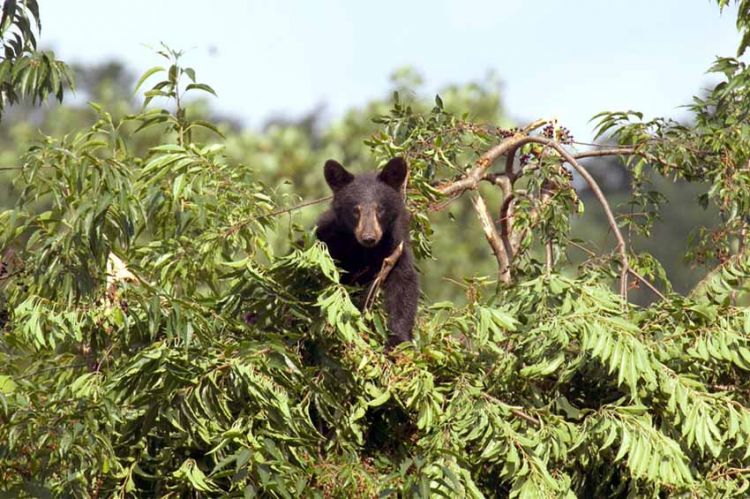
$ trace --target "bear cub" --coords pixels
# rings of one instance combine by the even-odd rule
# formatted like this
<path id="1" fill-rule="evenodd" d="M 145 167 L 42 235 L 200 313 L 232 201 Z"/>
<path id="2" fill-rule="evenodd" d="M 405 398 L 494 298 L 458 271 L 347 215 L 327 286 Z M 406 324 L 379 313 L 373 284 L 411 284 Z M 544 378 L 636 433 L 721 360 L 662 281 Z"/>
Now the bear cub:
<path id="1" fill-rule="evenodd" d="M 352 174 L 336 161 L 330 159 L 325 163 L 324 174 L 327 183 L 333 192 L 333 198 L 330 209 L 322 214 L 317 223 L 316 237 L 326 244 L 332 257 L 345 272 L 342 277 L 342 283 L 364 286 L 371 284 L 380 271 L 384 259 L 390 256 L 399 244 L 403 242 L 403 252 L 382 284 L 390 334 L 387 347 L 391 348 L 399 343 L 411 340 L 419 294 L 418 278 L 409 244 L 409 217 L 402 192 L 407 173 L 407 163 L 401 158 L 392 158 L 379 173 Z"/>

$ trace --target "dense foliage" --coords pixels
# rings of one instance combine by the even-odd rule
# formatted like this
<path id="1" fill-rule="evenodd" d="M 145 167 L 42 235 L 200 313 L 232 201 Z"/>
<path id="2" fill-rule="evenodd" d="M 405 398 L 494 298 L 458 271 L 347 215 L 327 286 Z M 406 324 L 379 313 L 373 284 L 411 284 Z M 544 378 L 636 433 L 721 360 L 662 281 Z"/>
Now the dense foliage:
<path id="1" fill-rule="evenodd" d="M 492 277 L 464 279 L 464 301 L 422 302 L 415 341 L 384 354 L 385 332 L 381 310 L 360 313 L 357 290 L 344 288 L 325 247 L 310 237 L 309 220 L 290 208 L 294 189 L 280 182 L 301 138 L 269 134 L 253 143 L 256 153 L 246 164 L 232 158 L 233 139 L 187 104 L 192 93 L 213 93 L 180 58 L 180 53 L 164 48 L 165 65 L 144 73 L 147 106 L 135 113 L 92 103 L 96 121 L 69 133 L 46 136 L 25 152 L 15 179 L 16 206 L 0 213 L 3 311 L 0 345 L 0 493 L 11 495 L 140 496 L 517 497 L 711 497 L 744 495 L 750 487 L 750 309 L 746 306 L 750 260 L 745 243 L 750 199 L 750 128 L 747 124 L 750 71 L 739 59 L 721 58 L 714 67 L 725 79 L 691 106 L 694 123 L 644 119 L 636 112 L 601 114 L 598 129 L 617 144 L 578 153 L 567 129 L 546 119 L 515 130 L 496 123 L 497 101 L 490 116 L 463 114 L 462 101 L 449 92 L 430 106 L 396 97 L 390 109 L 370 109 L 375 121 L 366 130 L 372 165 L 398 154 L 409 158 L 408 206 L 413 216 L 412 237 L 418 257 L 443 259 L 455 243 L 435 228 L 448 209 L 469 221 L 460 236 L 482 242 L 477 255 L 494 269 Z M 696 235 L 691 257 L 716 268 L 685 297 L 673 292 L 658 260 L 633 250 L 628 233 L 651 236 L 662 199 L 651 183 L 653 173 L 707 186 L 700 203 L 714 205 L 722 220 Z M 576 189 L 585 184 L 608 215 L 610 205 L 580 159 L 614 155 L 626 158 L 633 192 L 623 217 L 608 217 L 609 229 L 619 236 L 612 251 L 600 255 L 570 235 L 571 216 L 587 213 Z M 363 131 L 342 124 L 338 150 L 323 150 L 349 164 L 369 161 L 351 141 Z M 651 289 L 656 301 L 644 308 L 628 302 L 633 285 Z M 565 264 L 570 247 L 590 255 L 577 269 Z M 750 24 L 744 1 L 740 3 L 740 30 Z"/>

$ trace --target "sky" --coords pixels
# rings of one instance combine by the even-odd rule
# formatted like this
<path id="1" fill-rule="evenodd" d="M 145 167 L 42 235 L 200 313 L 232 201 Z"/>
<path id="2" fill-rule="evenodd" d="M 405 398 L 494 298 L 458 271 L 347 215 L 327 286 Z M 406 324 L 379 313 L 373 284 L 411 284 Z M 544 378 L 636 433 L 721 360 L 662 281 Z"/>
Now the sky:
<path id="1" fill-rule="evenodd" d="M 556 118 L 580 140 L 592 139 L 591 117 L 602 110 L 641 110 L 648 116 L 685 117 L 681 107 L 713 81 L 705 72 L 717 56 L 734 56 L 739 39 L 735 26 L 736 7 L 720 13 L 714 0 L 459 0 L 381 0 L 375 3 L 358 0 L 200 0 L 66 0 L 41 0 L 42 44 L 68 63 L 95 63 L 118 58 L 137 74 L 162 62 L 153 50 L 162 42 L 186 52 L 184 63 L 196 69 L 199 80 L 212 85 L 219 95 L 214 107 L 250 126 L 258 126 L 272 116 L 297 117 L 324 103 L 328 119 L 335 119 L 348 109 L 385 95 L 392 70 L 410 64 L 425 78 L 427 92 L 434 93 L 447 84 L 481 80 L 491 71 L 501 79 L 504 105 L 510 116 L 521 124 L 539 118 Z"/>

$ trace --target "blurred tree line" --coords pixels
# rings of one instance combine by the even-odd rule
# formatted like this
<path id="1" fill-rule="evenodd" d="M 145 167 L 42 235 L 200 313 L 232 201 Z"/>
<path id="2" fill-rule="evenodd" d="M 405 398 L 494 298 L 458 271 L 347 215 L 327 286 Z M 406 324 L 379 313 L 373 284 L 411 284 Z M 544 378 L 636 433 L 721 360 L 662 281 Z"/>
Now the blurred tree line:
<path id="1" fill-rule="evenodd" d="M 407 104 L 422 112 L 429 110 L 434 101 L 425 92 L 422 78 L 416 69 L 405 67 L 394 71 L 389 79 L 391 87 L 381 97 L 348 110 L 343 116 L 329 119 L 323 104 L 298 117 L 272 116 L 258 129 L 246 128 L 236 117 L 219 114 L 212 106 L 210 98 L 194 99 L 186 105 L 191 116 L 216 123 L 226 139 L 226 153 L 230 160 L 250 164 L 264 184 L 272 188 L 282 206 L 292 207 L 304 201 L 322 198 L 329 194 L 322 175 L 322 165 L 327 158 L 335 158 L 355 171 L 364 171 L 375 167 L 366 142 L 378 128 L 372 117 L 386 114 L 392 106 L 395 92 Z M 0 209 L 13 207 L 19 194 L 13 184 L 18 158 L 43 135 L 61 136 L 93 123 L 98 113 L 87 102 L 97 103 L 118 119 L 137 112 L 142 104 L 133 92 L 135 74 L 120 61 L 107 61 L 98 64 L 73 66 L 77 77 L 77 93 L 64 103 L 48 103 L 41 107 L 33 105 L 29 98 L 6 110 L 0 129 L 0 168 L 0 205 Z M 495 264 L 483 238 L 465 236 L 481 232 L 468 200 L 459 200 L 447 211 L 432 215 L 433 229 L 441 235 L 434 240 L 433 258 L 420 262 L 424 293 L 432 300 L 460 300 L 473 277 L 494 274 Z M 668 201 L 661 210 L 661 220 L 655 225 L 652 238 L 633 234 L 633 248 L 651 254 L 662 262 L 675 291 L 685 292 L 705 274 L 705 268 L 687 265 L 683 257 L 691 234 L 700 227 L 714 225 L 718 217 L 714 211 L 702 209 L 694 200 L 706 189 L 656 176 L 653 185 Z M 483 78 L 465 83 L 450 84 L 439 91 L 447 110 L 458 110 L 476 122 L 510 127 L 512 120 L 503 100 L 501 80 L 492 73 Z M 621 215 L 632 214 L 632 208 L 626 204 L 630 197 L 630 176 L 619 159 L 610 157 L 585 161 Z M 574 237 L 595 243 L 594 251 L 598 253 L 614 244 L 606 228 L 606 221 L 597 203 L 586 203 L 589 192 L 582 186 L 580 193 L 591 214 L 573 220 Z M 308 230 L 327 203 L 302 208 L 287 225 L 288 231 L 273 238 L 278 247 L 289 243 L 288 233 Z M 144 155 L 150 147 L 169 139 L 160 128 L 134 134 L 135 154 Z M 572 267 L 580 263 L 587 255 L 574 249 L 567 256 Z M 644 303 L 654 298 L 648 291 L 638 291 L 632 295 L 636 301 Z M 499 206 L 489 206 L 497 214 Z"/>

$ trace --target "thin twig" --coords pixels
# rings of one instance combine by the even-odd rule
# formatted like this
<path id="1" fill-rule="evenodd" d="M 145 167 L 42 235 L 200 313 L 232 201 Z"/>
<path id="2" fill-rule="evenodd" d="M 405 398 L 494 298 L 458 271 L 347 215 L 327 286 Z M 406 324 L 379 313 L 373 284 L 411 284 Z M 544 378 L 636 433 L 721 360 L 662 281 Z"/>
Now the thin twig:
<path id="1" fill-rule="evenodd" d="M 460 193 L 451 196 L 448 198 L 432 204 L 428 207 L 429 211 L 435 212 L 437 211 L 441 211 L 444 209 L 454 201 L 460 197 Z"/>
<path id="2" fill-rule="evenodd" d="M 226 236 L 230 236 L 236 234 L 240 229 L 253 222 L 262 219 L 272 217 L 290 212 L 309 206 L 327 201 L 334 197 L 330 195 L 325 197 L 309 201 L 307 201 L 291 207 L 278 210 L 265 214 L 254 216 L 235 224 L 226 231 Z"/>
<path id="3" fill-rule="evenodd" d="M 613 232 L 617 241 L 617 245 L 616 249 L 620 255 L 622 269 L 620 276 L 620 293 L 623 299 L 627 302 L 627 297 L 628 287 L 627 278 L 629 271 L 629 263 L 627 253 L 627 247 L 624 239 L 615 219 L 609 203 L 598 184 L 590 174 L 572 155 L 556 142 L 549 139 L 538 137 L 529 137 L 532 142 L 539 143 L 550 147 L 557 151 L 563 159 L 577 170 L 579 174 L 588 183 L 589 187 L 599 202 L 603 209 L 611 229 Z"/>
<path id="4" fill-rule="evenodd" d="M 372 283 L 368 292 L 363 308 L 365 311 L 369 310 L 374 303 L 377 292 L 382 284 L 386 279 L 402 254 L 404 242 L 402 241 L 389 256 L 384 259 L 379 272 L 375 279 Z"/>
<path id="5" fill-rule="evenodd" d="M 523 128 L 523 133 L 528 134 L 548 123 L 550 123 L 555 120 L 543 119 L 537 119 Z"/>
<path id="6" fill-rule="evenodd" d="M 573 157 L 577 159 L 581 159 L 595 157 L 615 156 L 620 155 L 629 155 L 638 154 L 635 148 L 627 147 L 622 148 L 612 148 L 596 150 L 586 151 L 579 153 L 575 154 Z"/>
<path id="7" fill-rule="evenodd" d="M 629 267 L 628 272 L 635 277 L 642 283 L 647 286 L 650 290 L 658 296 L 664 301 L 668 300 L 665 295 L 661 293 L 658 289 L 636 271 Z"/>
<path id="8" fill-rule="evenodd" d="M 638 147 L 622 147 L 620 148 L 610 148 L 597 150 L 587 151 L 576 154 L 572 156 L 577 159 L 582 159 L 595 157 L 618 156 L 640 156 L 654 163 L 657 163 L 672 169 L 679 169 L 679 165 L 664 161 L 654 154 L 644 151 L 639 150 Z M 578 143 L 584 145 L 597 146 L 596 144 Z"/>
<path id="9" fill-rule="evenodd" d="M 21 274 L 23 271 L 23 269 L 19 269 L 11 273 L 8 273 L 0 275 L 0 281 L 5 280 L 7 280 L 11 278 Z"/>
<path id="10" fill-rule="evenodd" d="M 586 146 L 595 147 L 599 147 L 603 148 L 606 147 L 610 147 L 606 144 L 600 144 L 596 143 L 573 140 L 571 144 Z"/>
<path id="11" fill-rule="evenodd" d="M 538 427 L 541 426 L 541 422 L 532 416 L 526 413 L 521 409 L 508 404 L 497 398 L 487 393 L 481 394 L 487 399 L 497 404 L 508 408 L 512 414 L 533 424 Z"/>
<path id="12" fill-rule="evenodd" d="M 633 269 L 629 267 L 628 272 L 635 277 L 656 295 L 660 298 L 665 301 L 667 300 L 666 296 L 657 289 L 651 282 L 646 279 Z M 584 246 L 579 244 L 574 241 L 569 240 L 568 243 L 584 252 L 588 255 L 593 258 L 598 256 L 595 252 Z"/>
<path id="13" fill-rule="evenodd" d="M 545 270 L 548 276 L 551 274 L 553 266 L 553 245 L 551 240 L 548 240 L 545 244 Z"/>
<path id="14" fill-rule="evenodd" d="M 510 410 L 512 414 L 529 422 L 538 427 L 542 425 L 541 424 L 538 420 L 522 411 L 518 409 L 512 408 Z"/>

